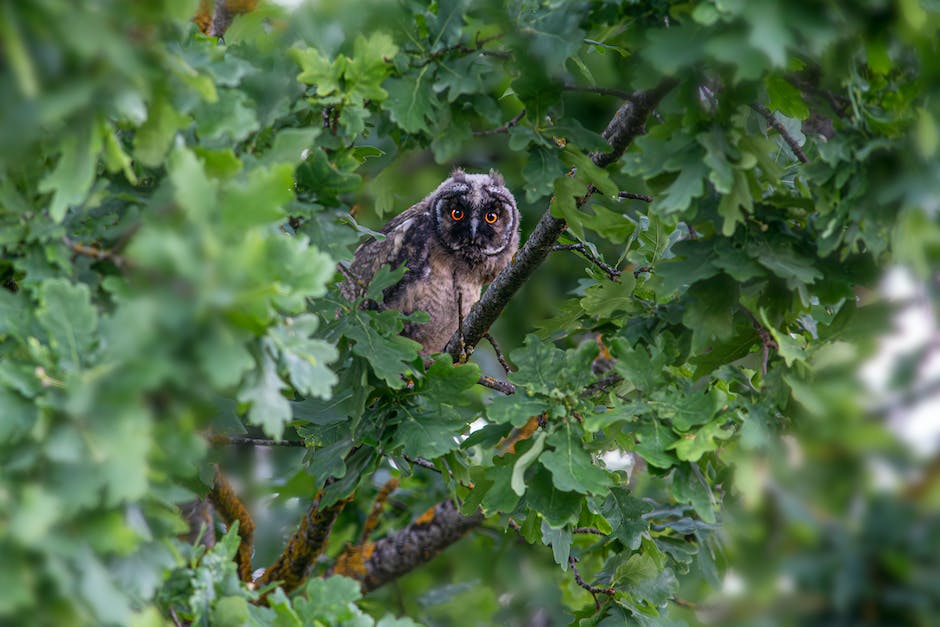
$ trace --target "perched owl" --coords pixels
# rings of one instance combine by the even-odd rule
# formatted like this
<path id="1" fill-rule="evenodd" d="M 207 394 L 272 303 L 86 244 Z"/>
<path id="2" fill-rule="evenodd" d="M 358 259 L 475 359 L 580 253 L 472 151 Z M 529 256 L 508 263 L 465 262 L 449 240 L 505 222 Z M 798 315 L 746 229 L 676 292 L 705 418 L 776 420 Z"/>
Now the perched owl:
<path id="1" fill-rule="evenodd" d="M 430 321 L 424 324 L 408 324 L 402 333 L 422 344 L 422 354 L 426 356 L 441 350 L 457 329 L 459 321 L 479 299 L 482 286 L 492 280 L 509 262 L 518 248 L 520 219 L 514 198 L 497 172 L 491 170 L 489 174 L 469 174 L 458 169 L 431 194 L 387 223 L 380 231 L 387 237 L 381 241 L 371 239 L 360 245 L 348 270 L 359 286 L 348 279 L 341 286 L 342 294 L 351 299 L 361 294 L 361 285 L 368 285 L 380 267 L 385 263 L 394 269 L 404 263 L 408 270 L 398 283 L 384 290 L 384 306 L 408 314 L 420 309 L 430 314 Z"/>

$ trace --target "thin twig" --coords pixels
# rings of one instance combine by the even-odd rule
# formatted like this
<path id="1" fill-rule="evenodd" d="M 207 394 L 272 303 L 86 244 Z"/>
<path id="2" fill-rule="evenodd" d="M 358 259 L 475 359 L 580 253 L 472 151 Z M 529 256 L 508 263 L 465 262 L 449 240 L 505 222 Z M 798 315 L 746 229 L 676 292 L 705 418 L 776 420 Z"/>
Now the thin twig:
<path id="1" fill-rule="evenodd" d="M 606 536 L 607 534 L 594 527 L 577 527 L 572 529 L 572 533 L 579 534 L 591 534 L 595 535 Z"/>
<path id="2" fill-rule="evenodd" d="M 179 618 L 174 608 L 171 607 L 169 611 L 170 615 L 175 627 L 183 627 L 182 623 Z"/>
<path id="3" fill-rule="evenodd" d="M 571 568 L 576 581 L 580 587 L 588 591 L 594 599 L 596 609 L 600 609 L 601 605 L 597 598 L 597 594 L 604 594 L 612 597 L 616 592 L 614 588 L 610 587 L 605 588 L 591 585 L 584 581 L 579 572 L 576 565 L 577 559 L 573 555 L 569 557 L 568 562 Z"/>
<path id="4" fill-rule="evenodd" d="M 615 372 L 607 375 L 603 378 L 587 386 L 581 394 L 581 398 L 586 398 L 615 385 L 623 381 L 623 377 Z"/>
<path id="5" fill-rule="evenodd" d="M 497 358 L 504 371 L 508 375 L 512 371 L 497 343 L 490 333 L 486 332 L 484 336 L 493 348 Z"/>
<path id="6" fill-rule="evenodd" d="M 595 86 L 587 86 L 571 84 L 563 84 L 563 90 L 567 91 L 593 93 L 594 94 L 618 97 L 625 100 L 630 98 L 632 94 L 626 91 L 617 89 Z"/>
<path id="7" fill-rule="evenodd" d="M 477 38 L 473 47 L 460 43 L 453 45 L 431 53 L 419 62 L 416 63 L 412 62 L 412 67 L 419 68 L 423 67 L 452 53 L 457 52 L 467 55 L 476 52 L 481 52 L 490 56 L 496 56 L 502 58 L 509 58 L 510 54 L 497 51 L 486 51 L 482 50 L 483 46 L 488 43 L 502 38 L 504 36 L 501 32 L 497 34 L 483 38 Z"/>
<path id="8" fill-rule="evenodd" d="M 218 445 L 254 446 L 273 447 L 291 447 L 306 448 L 306 442 L 299 440 L 276 440 L 270 439 L 239 436 L 228 436 L 223 434 L 213 433 L 208 436 L 210 443 Z"/>
<path id="9" fill-rule="evenodd" d="M 489 136 L 508 132 L 513 127 L 517 125 L 523 118 L 526 114 L 526 110 L 522 109 L 518 114 L 508 121 L 498 127 L 491 129 L 474 131 L 473 135 L 478 137 L 481 136 Z"/>
<path id="10" fill-rule="evenodd" d="M 117 267 L 121 268 L 127 265 L 127 260 L 112 251 L 93 246 L 86 245 L 75 241 L 64 235 L 62 238 L 63 243 L 75 254 L 90 257 L 99 260 L 109 260 Z"/>
<path id="11" fill-rule="evenodd" d="M 552 251 L 578 251 L 588 260 L 596 265 L 607 274 L 611 281 L 618 281 L 621 271 L 610 266 L 602 261 L 597 257 L 582 243 L 576 244 L 558 245 L 552 246 Z"/>
<path id="12" fill-rule="evenodd" d="M 403 455 L 404 459 L 413 464 L 414 465 L 418 466 L 437 473 L 442 474 L 441 470 L 435 466 L 432 462 L 426 459 L 421 457 L 417 457 L 413 458 L 407 455 Z"/>
<path id="13" fill-rule="evenodd" d="M 478 384 L 500 392 L 507 395 L 511 395 L 515 393 L 516 389 L 513 384 L 499 380 L 489 376 L 483 375 L 478 380 Z"/>
<path id="14" fill-rule="evenodd" d="M 752 103 L 750 107 L 763 116 L 769 125 L 777 131 L 788 145 L 793 153 L 801 163 L 807 163 L 808 159 L 797 141 L 791 136 L 783 125 L 773 114 L 768 108 L 759 103 Z"/>
<path id="15" fill-rule="evenodd" d="M 747 315 L 751 322 L 753 327 L 757 332 L 761 340 L 762 346 L 762 357 L 761 368 L 762 376 L 767 377 L 769 354 L 770 350 L 778 350 L 778 345 L 770 332 L 756 317 L 750 310 L 742 305 L 739 305 L 742 311 Z"/>
<path id="16" fill-rule="evenodd" d="M 653 201 L 652 196 L 647 195 L 643 194 L 621 191 L 618 195 L 619 198 L 622 198 L 638 200 L 649 203 Z"/>

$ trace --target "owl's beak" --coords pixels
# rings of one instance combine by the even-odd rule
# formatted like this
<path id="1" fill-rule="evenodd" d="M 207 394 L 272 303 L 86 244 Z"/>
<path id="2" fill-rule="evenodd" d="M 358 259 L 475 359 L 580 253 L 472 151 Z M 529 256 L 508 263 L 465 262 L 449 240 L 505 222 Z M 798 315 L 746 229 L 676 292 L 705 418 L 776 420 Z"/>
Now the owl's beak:
<path id="1" fill-rule="evenodd" d="M 478 218 L 474 217 L 471 219 L 470 226 L 471 240 L 475 241 L 477 236 Z"/>

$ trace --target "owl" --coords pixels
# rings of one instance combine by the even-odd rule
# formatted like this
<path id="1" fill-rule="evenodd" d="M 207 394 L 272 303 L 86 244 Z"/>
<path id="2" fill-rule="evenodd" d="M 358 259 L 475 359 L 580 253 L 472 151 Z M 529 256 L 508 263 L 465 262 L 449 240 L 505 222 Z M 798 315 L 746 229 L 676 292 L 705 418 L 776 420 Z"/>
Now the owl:
<path id="1" fill-rule="evenodd" d="M 425 198 L 388 222 L 381 230 L 385 240 L 370 239 L 359 246 L 349 267 L 347 280 L 340 287 L 345 297 L 352 299 L 362 294 L 362 286 L 367 286 L 384 263 L 395 269 L 405 263 L 407 271 L 399 282 L 383 291 L 384 307 L 396 309 L 406 314 L 421 310 L 428 313 L 431 319 L 425 324 L 406 323 L 403 334 L 420 343 L 424 357 L 441 350 L 457 330 L 459 322 L 479 299 L 482 286 L 492 280 L 510 261 L 518 248 L 520 218 L 513 195 L 506 187 L 500 174 L 492 170 L 487 174 L 469 174 L 458 169 Z"/>

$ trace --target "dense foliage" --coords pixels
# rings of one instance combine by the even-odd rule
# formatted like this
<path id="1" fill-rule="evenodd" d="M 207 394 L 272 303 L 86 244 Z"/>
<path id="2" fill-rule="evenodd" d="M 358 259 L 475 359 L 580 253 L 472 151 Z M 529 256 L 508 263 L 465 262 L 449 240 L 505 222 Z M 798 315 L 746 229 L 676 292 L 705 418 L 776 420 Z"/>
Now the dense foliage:
<path id="1" fill-rule="evenodd" d="M 414 1 L 321 3 L 289 10 L 266 4 L 236 19 L 222 40 L 202 35 L 192 22 L 196 2 L 36 1 L 3 5 L 0 117 L 0 619 L 21 624 L 374 624 L 566 624 L 835 624 L 926 625 L 940 613 L 940 529 L 936 464 L 924 474 L 886 427 L 854 373 L 891 321 L 891 308 L 872 291 L 889 265 L 909 265 L 936 303 L 940 229 L 940 6 L 928 0 L 833 2 Z M 524 238 L 546 210 L 567 222 L 562 245 L 511 300 L 492 331 L 513 366 L 511 396 L 477 385 L 481 374 L 507 380 L 487 342 L 463 365 L 445 355 L 426 368 L 414 342 L 399 336 L 404 316 L 350 304 L 335 287 L 357 241 L 430 191 L 453 166 L 500 170 L 520 202 Z M 208 493 L 215 463 L 230 477 L 255 520 L 254 567 L 271 565 L 315 497 L 324 509 L 353 497 L 336 519 L 312 576 L 292 594 L 245 584 L 236 569 L 237 528 L 209 548 L 187 542 L 179 505 Z M 483 523 L 433 561 L 365 597 L 338 559 L 394 533 L 449 497 Z M 656 88 L 664 95 L 622 158 L 602 169 L 590 157 L 611 150 L 600 134 L 631 93 Z M 394 476 L 401 481 L 374 530 L 362 527 L 379 487 Z M 231 447 L 247 431 L 252 438 L 301 442 L 304 447 Z M 746 595 L 728 595 L 728 572 L 746 583 Z M 382 274 L 367 294 L 375 298 L 397 275 Z M 917 363 L 916 353 L 894 382 L 903 388 Z"/>

